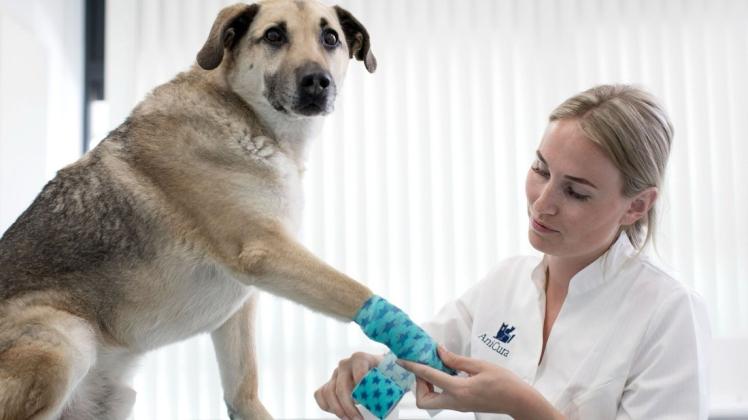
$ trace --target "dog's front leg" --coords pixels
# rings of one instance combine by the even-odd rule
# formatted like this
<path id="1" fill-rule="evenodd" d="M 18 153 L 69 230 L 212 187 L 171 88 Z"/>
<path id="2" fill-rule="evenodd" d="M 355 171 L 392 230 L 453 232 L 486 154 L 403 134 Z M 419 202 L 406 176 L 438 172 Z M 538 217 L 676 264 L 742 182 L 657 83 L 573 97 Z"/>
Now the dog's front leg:
<path id="1" fill-rule="evenodd" d="M 271 292 L 302 304 L 312 309 L 346 321 L 352 320 L 372 293 L 367 287 L 355 281 L 322 261 L 282 229 L 278 229 L 246 242 L 238 259 L 240 268 L 250 279 L 251 283 Z"/>
<path id="2" fill-rule="evenodd" d="M 258 291 L 254 289 L 241 308 L 235 313 L 221 326 L 211 334 L 220 371 L 225 400 L 230 420 L 256 420 L 273 419 L 258 399 L 257 363 L 254 342 L 255 329 L 254 320 Z"/>

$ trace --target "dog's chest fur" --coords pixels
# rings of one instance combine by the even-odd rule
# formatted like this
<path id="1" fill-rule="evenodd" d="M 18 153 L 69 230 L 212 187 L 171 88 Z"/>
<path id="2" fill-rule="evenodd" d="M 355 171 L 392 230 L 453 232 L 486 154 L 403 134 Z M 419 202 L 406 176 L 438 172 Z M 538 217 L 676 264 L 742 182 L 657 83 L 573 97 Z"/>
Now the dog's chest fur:
<path id="1" fill-rule="evenodd" d="M 143 351 L 185 339 L 198 333 L 211 331 L 223 324 L 233 313 L 239 309 L 251 291 L 251 286 L 247 286 L 246 276 L 240 281 L 236 278 L 236 274 L 216 260 L 191 246 L 177 246 L 168 240 L 169 247 L 157 250 L 155 258 L 132 271 L 125 282 L 125 303 L 115 317 L 116 335 L 130 347 Z M 270 183 L 257 178 L 250 174 L 236 175 L 237 188 L 233 192 L 236 203 L 241 203 L 242 211 L 233 216 L 231 222 L 238 231 L 247 221 L 241 217 L 246 211 L 256 217 L 272 218 L 285 226 L 290 231 L 295 231 L 300 223 L 302 200 L 301 181 L 297 167 L 276 151 L 274 155 L 261 157 L 279 175 Z"/>
<path id="2" fill-rule="evenodd" d="M 153 209 L 143 208 L 147 213 L 152 213 L 164 230 L 154 242 L 165 246 L 155 245 L 153 258 L 130 271 L 124 284 L 124 305 L 120 305 L 114 320 L 114 332 L 119 340 L 138 350 L 148 350 L 217 328 L 241 306 L 250 292 L 247 279 L 237 280 L 234 274 L 203 247 L 218 243 L 213 252 L 223 253 L 240 252 L 227 245 L 253 236 L 253 225 L 258 219 L 281 224 L 287 232 L 296 232 L 301 222 L 303 161 L 279 139 L 269 137 L 259 124 L 251 119 L 237 117 L 237 107 L 215 106 L 201 96 L 192 103 L 185 103 L 183 98 L 191 96 L 181 92 L 182 103 L 171 103 L 173 95 L 163 95 L 165 88 L 133 113 L 131 128 L 122 133 L 122 147 L 118 144 L 116 134 L 108 146 L 112 155 L 125 154 L 124 163 L 107 159 L 112 174 L 120 180 L 130 180 L 133 166 L 150 180 L 144 184 L 135 183 L 130 186 L 136 194 L 143 189 Z M 219 226 L 223 234 L 216 238 L 196 237 L 183 231 L 199 231 L 207 225 Z M 152 120 L 160 124 L 172 124 L 172 129 L 153 139 L 148 129 Z M 195 117 L 187 120 L 178 115 L 179 107 L 188 107 Z M 164 209 L 169 209 L 166 214 L 159 213 Z"/>

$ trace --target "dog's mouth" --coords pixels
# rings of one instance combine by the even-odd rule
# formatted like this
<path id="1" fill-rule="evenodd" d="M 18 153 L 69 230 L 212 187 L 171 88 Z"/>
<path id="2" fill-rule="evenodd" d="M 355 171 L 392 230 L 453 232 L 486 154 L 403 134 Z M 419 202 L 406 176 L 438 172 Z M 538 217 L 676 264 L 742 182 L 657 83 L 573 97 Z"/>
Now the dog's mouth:
<path id="1" fill-rule="evenodd" d="M 332 105 L 326 97 L 321 97 L 317 98 L 307 98 L 295 100 L 290 108 L 285 105 L 282 101 L 271 101 L 270 104 L 278 113 L 289 114 L 291 110 L 295 114 L 306 116 L 319 116 L 328 114 L 332 112 Z"/>
<path id="2" fill-rule="evenodd" d="M 322 115 L 328 113 L 326 104 L 320 104 L 315 102 L 311 102 L 306 104 L 301 105 L 297 105 L 294 109 L 295 112 L 302 115 L 309 116 Z"/>
<path id="3" fill-rule="evenodd" d="M 321 95 L 319 96 L 315 96 L 299 97 L 295 102 L 293 108 L 294 113 L 305 116 L 311 116 L 324 115 L 330 113 L 332 110 L 332 104 L 327 95 Z"/>

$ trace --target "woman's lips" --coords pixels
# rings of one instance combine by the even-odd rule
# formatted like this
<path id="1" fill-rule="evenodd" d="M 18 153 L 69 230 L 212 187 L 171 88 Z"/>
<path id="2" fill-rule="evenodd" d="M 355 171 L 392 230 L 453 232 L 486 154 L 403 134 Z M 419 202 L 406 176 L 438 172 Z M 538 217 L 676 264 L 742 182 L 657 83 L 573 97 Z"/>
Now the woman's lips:
<path id="1" fill-rule="evenodd" d="M 534 230 L 539 233 L 556 233 L 559 232 L 546 226 L 542 224 L 535 219 L 531 217 L 531 225 L 533 229 Z"/>

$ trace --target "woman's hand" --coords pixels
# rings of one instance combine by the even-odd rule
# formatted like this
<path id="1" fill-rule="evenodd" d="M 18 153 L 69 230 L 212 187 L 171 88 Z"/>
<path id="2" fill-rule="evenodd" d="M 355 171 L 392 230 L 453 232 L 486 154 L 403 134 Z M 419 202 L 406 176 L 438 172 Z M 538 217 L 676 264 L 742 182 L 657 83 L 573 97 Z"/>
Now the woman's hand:
<path id="1" fill-rule="evenodd" d="M 351 420 L 363 418 L 357 409 L 351 395 L 353 389 L 358 382 L 367 374 L 369 370 L 377 366 L 383 357 L 361 352 L 356 352 L 349 358 L 341 360 L 338 366 L 334 371 L 330 380 L 319 388 L 314 394 L 317 403 L 322 410 L 332 413 L 341 418 Z"/>
<path id="2" fill-rule="evenodd" d="M 466 412 L 504 413 L 518 419 L 559 419 L 564 417 L 551 406 L 545 398 L 511 371 L 481 360 L 456 355 L 439 346 L 439 355 L 445 365 L 456 370 L 466 372 L 469 376 L 453 376 L 422 364 L 401 360 L 397 362 L 417 376 L 416 403 L 418 408 L 429 409 L 448 409 Z M 434 392 L 434 386 L 441 388 L 442 392 Z"/>

